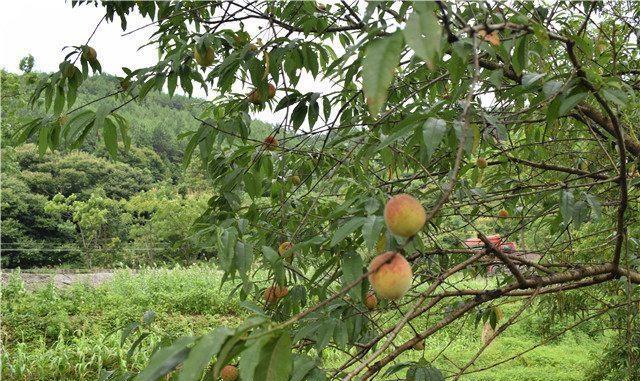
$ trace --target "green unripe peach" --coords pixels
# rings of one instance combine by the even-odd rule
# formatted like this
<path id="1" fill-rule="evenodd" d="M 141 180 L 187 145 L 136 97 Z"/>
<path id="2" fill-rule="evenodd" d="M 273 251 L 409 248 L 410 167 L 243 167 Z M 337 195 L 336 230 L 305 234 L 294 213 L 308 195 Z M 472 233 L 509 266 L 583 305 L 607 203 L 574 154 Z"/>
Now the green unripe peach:
<path id="1" fill-rule="evenodd" d="M 97 58 L 97 53 L 95 49 L 89 46 L 85 46 L 83 49 L 82 56 L 84 59 L 90 62 L 94 62 Z"/>
<path id="2" fill-rule="evenodd" d="M 204 52 L 204 54 L 201 54 L 200 50 L 197 48 L 194 49 L 194 57 L 196 61 L 199 65 L 203 67 L 207 67 L 212 65 L 214 61 L 214 50 L 210 46 L 206 46 Z"/>

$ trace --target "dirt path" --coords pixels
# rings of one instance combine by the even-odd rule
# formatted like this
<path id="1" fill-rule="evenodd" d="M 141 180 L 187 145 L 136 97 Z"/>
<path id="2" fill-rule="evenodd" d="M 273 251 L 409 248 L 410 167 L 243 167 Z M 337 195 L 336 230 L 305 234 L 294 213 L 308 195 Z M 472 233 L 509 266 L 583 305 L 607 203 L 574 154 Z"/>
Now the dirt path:
<path id="1" fill-rule="evenodd" d="M 101 270 L 96 272 L 86 273 L 61 272 L 59 273 L 31 273 L 24 271 L 20 272 L 20 276 L 25 284 L 25 288 L 32 289 L 52 282 L 55 286 L 60 288 L 67 287 L 75 283 L 83 283 L 96 286 L 112 279 L 114 275 L 114 271 L 110 270 Z M 12 271 L 2 270 L 2 284 L 4 285 L 9 281 Z"/>

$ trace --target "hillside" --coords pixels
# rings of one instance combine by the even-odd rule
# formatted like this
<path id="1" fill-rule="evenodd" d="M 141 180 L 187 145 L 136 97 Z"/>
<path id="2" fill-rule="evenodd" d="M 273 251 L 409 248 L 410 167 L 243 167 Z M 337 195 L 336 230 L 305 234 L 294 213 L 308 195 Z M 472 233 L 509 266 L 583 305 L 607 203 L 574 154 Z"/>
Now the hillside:
<path id="1" fill-rule="evenodd" d="M 3 92 L 2 97 L 2 265 L 8 267 L 24 267 L 59 265 L 74 267 L 91 265 L 111 266 L 115 264 L 137 265 L 144 262 L 190 260 L 199 257 L 185 240 L 189 235 L 189 229 L 207 198 L 208 185 L 196 161 L 186 171 L 181 165 L 186 139 L 179 139 L 181 134 L 198 129 L 199 123 L 194 117 L 204 100 L 151 92 L 142 102 L 130 102 L 118 112 L 130 122 L 131 148 L 114 160 L 108 154 L 98 135 L 90 135 L 79 149 L 65 149 L 40 155 L 35 144 L 37 136 L 27 145 L 11 147 L 11 139 L 19 127 L 36 117 L 44 116 L 42 102 L 32 109 L 28 104 L 28 98 L 42 74 L 30 73 L 19 75 L 2 71 Z M 75 106 L 83 105 L 117 91 L 118 79 L 105 74 L 88 78 L 79 89 Z M 254 135 L 266 135 L 271 126 L 255 120 L 252 125 Z M 120 100 L 112 97 L 93 103 L 88 107 L 98 108 L 104 103 L 114 108 Z M 181 229 L 163 228 L 168 224 L 177 224 Z"/>

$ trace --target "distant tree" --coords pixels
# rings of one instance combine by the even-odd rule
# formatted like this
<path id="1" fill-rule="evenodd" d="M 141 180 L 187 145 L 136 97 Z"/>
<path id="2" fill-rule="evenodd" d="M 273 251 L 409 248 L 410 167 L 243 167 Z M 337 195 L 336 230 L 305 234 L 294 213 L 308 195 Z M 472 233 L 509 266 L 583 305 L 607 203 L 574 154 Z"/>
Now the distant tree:
<path id="1" fill-rule="evenodd" d="M 19 69 L 24 73 L 31 73 L 32 70 L 34 65 L 34 57 L 30 54 L 21 59 L 19 63 Z"/>
<path id="2" fill-rule="evenodd" d="M 88 268 L 93 267 L 95 255 L 98 251 L 115 250 L 121 240 L 118 234 L 119 205 L 116 201 L 99 194 L 93 194 L 85 201 L 78 201 L 75 194 L 66 197 L 59 193 L 46 203 L 44 208 L 45 212 L 62 217 L 65 224 L 69 226 L 69 230 L 75 231 L 77 235 L 76 240 L 83 252 L 83 257 Z"/>

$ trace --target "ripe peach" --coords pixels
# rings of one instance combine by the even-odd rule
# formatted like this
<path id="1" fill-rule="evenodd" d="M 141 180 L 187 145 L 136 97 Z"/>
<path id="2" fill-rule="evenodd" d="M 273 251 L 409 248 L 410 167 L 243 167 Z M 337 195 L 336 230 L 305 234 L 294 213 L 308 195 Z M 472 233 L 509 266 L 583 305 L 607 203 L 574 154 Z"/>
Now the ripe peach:
<path id="1" fill-rule="evenodd" d="M 274 286 L 271 286 L 266 288 L 263 294 L 263 297 L 266 305 L 269 306 L 274 304 L 277 302 L 276 289 Z"/>
<path id="2" fill-rule="evenodd" d="M 384 216 L 387 226 L 392 233 L 399 236 L 407 238 L 413 236 L 422 229 L 426 221 L 426 214 L 424 209 L 420 202 L 413 197 L 407 194 L 400 194 L 391 198 L 387 203 L 384 210 Z"/>
<path id="3" fill-rule="evenodd" d="M 275 296 L 279 299 L 283 298 L 288 295 L 289 291 L 287 287 L 281 286 L 275 286 Z"/>
<path id="4" fill-rule="evenodd" d="M 501 209 L 498 213 L 498 217 L 501 218 L 507 218 L 509 215 L 508 211 L 505 209 Z"/>
<path id="5" fill-rule="evenodd" d="M 368 279 L 377 295 L 385 299 L 394 300 L 400 299 L 410 289 L 412 282 L 412 270 L 408 261 L 399 253 L 389 251 L 375 257 L 371 262 L 369 266 L 370 273 Z"/>
<path id="6" fill-rule="evenodd" d="M 268 136 L 264 139 L 263 144 L 264 144 L 266 149 L 271 151 L 275 151 L 279 145 L 279 143 L 277 139 L 273 136 Z"/>
<path id="7" fill-rule="evenodd" d="M 222 381 L 236 381 L 238 378 L 239 373 L 237 368 L 235 366 L 231 365 L 225 365 L 227 366 L 223 367 L 220 373 L 220 378 L 221 376 Z"/>
<path id="8" fill-rule="evenodd" d="M 248 94 L 247 98 L 250 103 L 258 105 L 263 103 L 273 98 L 276 93 L 276 86 L 270 83 L 267 89 L 267 94 L 266 98 L 259 89 L 255 89 Z"/>
<path id="9" fill-rule="evenodd" d="M 373 292 L 368 292 L 366 296 L 365 295 L 364 305 L 370 310 L 374 310 L 377 306 L 378 302 L 377 298 Z"/>
<path id="10" fill-rule="evenodd" d="M 484 169 L 486 168 L 488 164 L 486 158 L 482 157 L 479 157 L 476 161 L 476 166 L 480 169 Z"/>
<path id="11" fill-rule="evenodd" d="M 273 99 L 271 98 L 275 97 L 276 91 L 276 86 L 271 83 L 269 83 L 268 86 L 268 99 Z"/>

